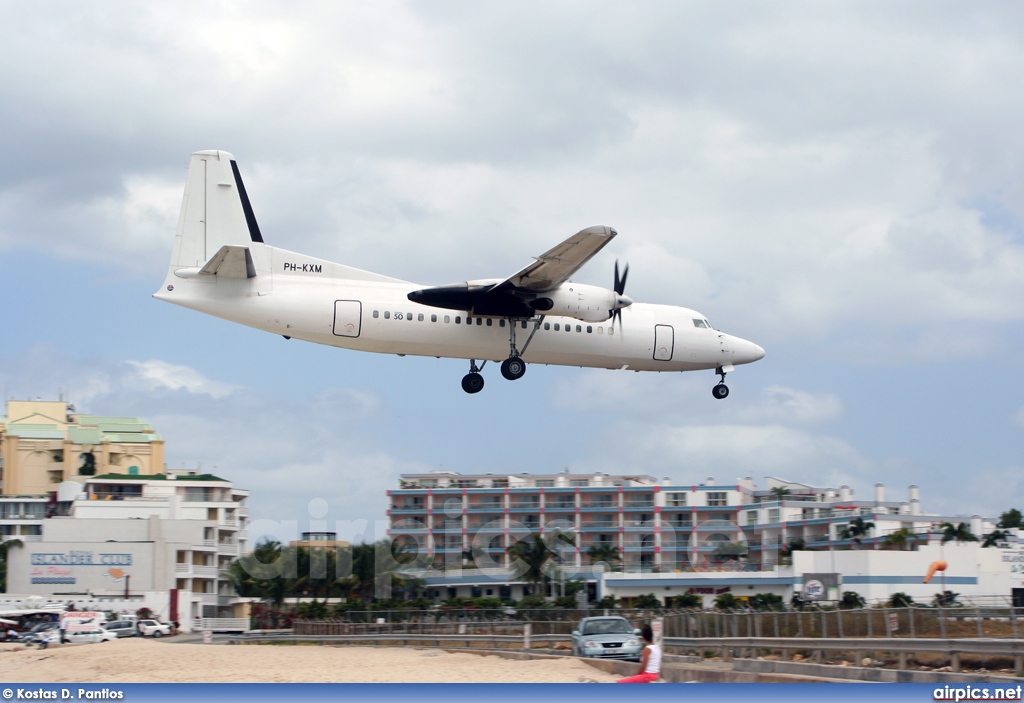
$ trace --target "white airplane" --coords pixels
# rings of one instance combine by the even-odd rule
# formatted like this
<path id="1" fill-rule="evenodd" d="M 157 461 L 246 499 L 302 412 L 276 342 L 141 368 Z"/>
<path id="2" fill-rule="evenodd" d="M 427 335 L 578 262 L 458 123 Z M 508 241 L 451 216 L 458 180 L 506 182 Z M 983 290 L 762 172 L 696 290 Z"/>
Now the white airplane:
<path id="1" fill-rule="evenodd" d="M 620 275 L 616 262 L 613 289 L 570 282 L 570 277 L 618 234 L 613 228 L 592 226 L 568 238 L 510 277 L 428 287 L 265 245 L 233 156 L 221 150 L 198 151 L 191 156 L 170 266 L 164 284 L 153 297 L 218 317 L 291 338 L 361 351 L 468 359 L 471 367 L 461 384 L 466 393 L 479 393 L 485 382 L 480 372 L 487 361 L 501 361 L 501 374 L 510 381 L 523 377 L 528 363 L 642 371 L 676 372 L 713 369 L 722 379 L 713 389 L 714 398 L 724 399 L 730 393 L 723 379 L 735 366 L 761 360 L 765 351 L 755 343 L 714 330 L 703 314 L 684 307 L 635 303 L 624 294 L 628 266 Z"/>

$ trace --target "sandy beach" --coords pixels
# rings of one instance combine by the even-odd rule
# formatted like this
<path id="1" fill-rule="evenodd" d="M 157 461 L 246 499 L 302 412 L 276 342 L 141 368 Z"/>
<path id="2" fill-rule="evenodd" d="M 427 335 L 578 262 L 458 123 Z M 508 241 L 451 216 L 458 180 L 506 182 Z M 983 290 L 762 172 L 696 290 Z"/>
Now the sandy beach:
<path id="1" fill-rule="evenodd" d="M 545 683 L 614 682 L 616 678 L 573 658 L 521 661 L 464 653 L 450 653 L 435 649 L 318 646 L 224 645 L 185 644 L 130 638 L 101 644 L 52 646 L 45 650 L 15 645 L 0 645 L 0 681 L 38 683 L 276 682 L 492 683 Z"/>

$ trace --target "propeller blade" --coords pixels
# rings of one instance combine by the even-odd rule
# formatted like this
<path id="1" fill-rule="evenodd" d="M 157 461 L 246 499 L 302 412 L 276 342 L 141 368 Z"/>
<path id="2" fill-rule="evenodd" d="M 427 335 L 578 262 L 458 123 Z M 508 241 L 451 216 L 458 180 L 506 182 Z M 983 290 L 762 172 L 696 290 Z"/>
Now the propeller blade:
<path id="1" fill-rule="evenodd" d="M 620 277 L 619 263 L 616 259 L 614 266 L 613 290 L 619 296 L 624 296 L 624 292 L 629 271 L 629 267 L 628 263 L 624 266 Z M 613 327 L 618 326 L 621 333 L 622 313 L 621 302 L 616 306 L 612 313 L 612 323 Z M 630 304 L 631 302 L 625 304 Z"/>

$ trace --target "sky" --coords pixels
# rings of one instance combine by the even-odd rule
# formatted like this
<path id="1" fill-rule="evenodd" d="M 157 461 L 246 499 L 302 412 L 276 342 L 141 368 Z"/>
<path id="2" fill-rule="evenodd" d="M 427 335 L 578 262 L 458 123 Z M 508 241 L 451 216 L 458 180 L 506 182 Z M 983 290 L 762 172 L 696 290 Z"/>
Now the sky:
<path id="1" fill-rule="evenodd" d="M 374 538 L 399 474 L 443 469 L 465 473 L 639 472 L 683 484 L 773 476 L 818 486 L 850 485 L 862 500 L 883 482 L 890 500 L 906 500 L 908 485 L 917 484 L 927 513 L 993 516 L 1024 503 L 1024 101 L 1024 7 L 1017 3 L 897 2 L 433 2 L 0 2 L 0 378 L 6 398 L 68 398 L 82 413 L 141 416 L 165 438 L 168 467 L 210 471 L 250 490 L 255 533 L 329 528 L 353 540 Z M 575 280 L 611 287 L 614 260 L 630 263 L 629 297 L 698 309 L 718 328 L 762 345 L 766 358 L 729 374 L 730 398 L 712 398 L 713 371 L 668 375 L 536 366 L 513 384 L 488 367 L 484 392 L 468 397 L 459 386 L 467 362 L 365 354 L 283 339 L 151 299 L 166 273 L 190 152 L 224 148 L 236 157 L 265 240 L 271 245 L 429 285 L 508 276 L 572 233 L 596 223 L 615 227 L 620 234 Z"/>

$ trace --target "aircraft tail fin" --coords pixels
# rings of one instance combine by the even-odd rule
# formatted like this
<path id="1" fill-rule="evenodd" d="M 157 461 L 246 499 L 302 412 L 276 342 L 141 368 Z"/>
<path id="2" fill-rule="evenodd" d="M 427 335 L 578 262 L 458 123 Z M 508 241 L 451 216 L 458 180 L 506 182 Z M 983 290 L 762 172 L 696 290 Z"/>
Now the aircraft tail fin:
<path id="1" fill-rule="evenodd" d="M 175 269 L 202 267 L 212 260 L 224 247 L 262 249 L 263 239 L 235 160 L 230 153 L 218 150 L 193 152 L 190 162 L 170 266 Z"/>

